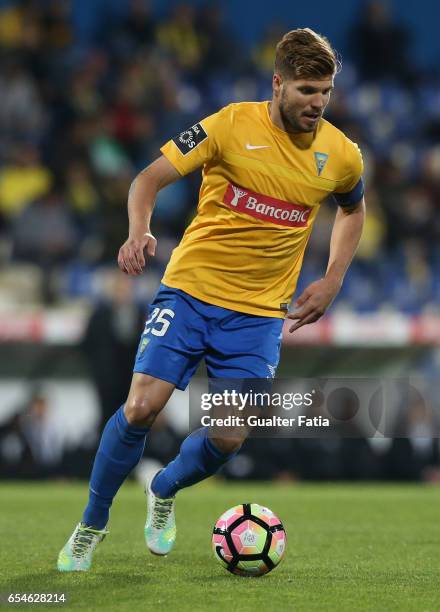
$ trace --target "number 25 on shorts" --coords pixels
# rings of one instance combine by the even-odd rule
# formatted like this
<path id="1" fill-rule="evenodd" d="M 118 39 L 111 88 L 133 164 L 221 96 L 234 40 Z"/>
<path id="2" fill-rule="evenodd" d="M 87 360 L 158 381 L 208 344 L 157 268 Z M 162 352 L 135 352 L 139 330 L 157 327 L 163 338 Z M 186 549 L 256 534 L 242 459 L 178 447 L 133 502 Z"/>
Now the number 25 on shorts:
<path id="1" fill-rule="evenodd" d="M 168 318 L 173 319 L 175 315 L 174 311 L 167 308 L 161 309 L 158 307 L 156 307 L 149 318 L 146 322 L 144 331 L 144 335 L 149 333 L 151 331 L 152 334 L 156 336 L 164 336 L 168 329 L 171 322 Z"/>

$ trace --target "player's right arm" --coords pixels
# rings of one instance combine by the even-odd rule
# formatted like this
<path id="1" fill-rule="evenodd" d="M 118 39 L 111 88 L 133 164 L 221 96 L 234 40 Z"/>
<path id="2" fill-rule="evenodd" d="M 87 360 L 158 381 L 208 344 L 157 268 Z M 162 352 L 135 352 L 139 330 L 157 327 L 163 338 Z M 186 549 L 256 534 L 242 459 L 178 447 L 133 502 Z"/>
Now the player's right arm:
<path id="1" fill-rule="evenodd" d="M 145 265 L 144 250 L 150 256 L 154 256 L 157 242 L 150 230 L 151 217 L 157 194 L 161 189 L 181 178 L 179 173 L 166 157 L 162 155 L 136 176 L 131 185 L 128 196 L 129 236 L 118 252 L 118 265 L 125 274 L 137 275 L 141 273 Z"/>
<path id="2" fill-rule="evenodd" d="M 144 250 L 150 256 L 154 256 L 157 242 L 150 230 L 150 221 L 158 191 L 166 186 L 218 156 L 221 148 L 220 140 L 229 120 L 228 106 L 218 112 L 205 118 L 166 143 L 161 149 L 162 155 L 136 177 L 131 185 L 128 198 L 129 236 L 119 251 L 118 264 L 121 270 L 128 274 L 137 275 L 141 273 L 145 265 Z"/>

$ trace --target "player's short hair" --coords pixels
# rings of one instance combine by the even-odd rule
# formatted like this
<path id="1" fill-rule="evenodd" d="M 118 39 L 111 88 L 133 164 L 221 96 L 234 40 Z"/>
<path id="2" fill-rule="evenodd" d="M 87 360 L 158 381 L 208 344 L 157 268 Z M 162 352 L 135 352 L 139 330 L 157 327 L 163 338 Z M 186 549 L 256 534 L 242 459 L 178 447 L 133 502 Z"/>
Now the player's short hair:
<path id="1" fill-rule="evenodd" d="M 322 79 L 335 74 L 341 70 L 341 63 L 337 53 L 332 47 L 328 39 L 308 28 L 292 30 L 286 33 L 276 46 L 275 63 L 275 72 L 279 74 L 285 79 L 295 80 L 300 79 Z"/>

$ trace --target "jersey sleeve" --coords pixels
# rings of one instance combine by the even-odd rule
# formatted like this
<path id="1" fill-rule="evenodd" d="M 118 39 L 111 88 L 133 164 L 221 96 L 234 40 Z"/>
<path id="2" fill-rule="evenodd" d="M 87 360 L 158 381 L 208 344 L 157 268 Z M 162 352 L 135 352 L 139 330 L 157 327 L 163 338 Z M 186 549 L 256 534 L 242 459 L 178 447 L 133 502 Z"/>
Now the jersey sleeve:
<path id="1" fill-rule="evenodd" d="M 349 207 L 355 204 L 361 200 L 364 194 L 364 184 L 362 176 L 363 170 L 363 161 L 361 152 L 357 144 L 346 138 L 346 178 L 338 188 L 333 192 L 333 196 L 339 206 L 344 207 Z"/>
<path id="2" fill-rule="evenodd" d="M 221 136 L 225 131 L 227 120 L 227 106 L 218 112 L 205 118 L 181 133 L 162 146 L 160 150 L 162 153 L 182 176 L 186 175 L 207 162 L 221 157 Z"/>

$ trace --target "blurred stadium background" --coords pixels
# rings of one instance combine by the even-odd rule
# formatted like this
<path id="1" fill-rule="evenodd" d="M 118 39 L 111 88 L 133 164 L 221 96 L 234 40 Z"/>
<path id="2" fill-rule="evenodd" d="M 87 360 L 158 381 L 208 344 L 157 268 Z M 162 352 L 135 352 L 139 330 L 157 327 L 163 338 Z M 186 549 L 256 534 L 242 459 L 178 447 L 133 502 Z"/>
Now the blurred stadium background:
<path id="1" fill-rule="evenodd" d="M 335 18 L 335 4 L 320 0 L 310 3 L 217 2 L 161 2 L 106 0 L 0 0 L 0 478 L 88 477 L 102 422 L 124 401 L 144 314 L 172 251 L 194 212 L 200 179 L 196 173 L 160 192 L 152 225 L 159 242 L 157 255 L 141 278 L 130 280 L 117 271 L 116 255 L 127 233 L 126 197 L 132 177 L 158 155 L 159 146 L 180 131 L 231 101 L 270 99 L 273 50 L 277 39 L 290 28 L 309 26 L 329 37 L 344 59 L 327 117 L 361 146 L 365 162 L 368 214 L 360 249 L 339 297 L 325 318 L 285 339 L 279 376 L 375 376 L 436 378 L 440 362 L 440 247 L 440 92 L 438 19 L 440 10 L 435 0 L 380 2 L 340 0 Z M 229 478 L 319 479 L 405 479 L 439 481 L 439 445 L 434 432 L 433 416 L 416 401 L 405 418 L 396 420 L 393 439 L 311 440 L 250 440 L 225 474 Z M 150 439 L 145 462 L 165 462 L 174 455 L 187 428 L 187 393 L 176 392 Z M 322 206 L 306 255 L 299 290 L 325 271 L 334 205 Z"/>

